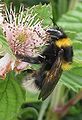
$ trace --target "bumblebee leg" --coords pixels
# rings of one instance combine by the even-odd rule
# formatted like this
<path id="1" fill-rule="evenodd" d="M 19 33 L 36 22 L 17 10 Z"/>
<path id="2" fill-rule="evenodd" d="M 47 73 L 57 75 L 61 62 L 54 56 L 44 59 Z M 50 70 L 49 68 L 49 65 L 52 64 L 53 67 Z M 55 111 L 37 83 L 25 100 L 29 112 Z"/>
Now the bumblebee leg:
<path id="1" fill-rule="evenodd" d="M 47 74 L 46 69 L 46 64 L 43 64 L 42 66 L 35 77 L 35 83 L 39 89 L 41 89 L 43 84 L 43 81 L 46 76 L 46 72 Z"/>
<path id="2" fill-rule="evenodd" d="M 16 53 L 16 57 L 21 60 L 25 62 L 31 63 L 34 64 L 40 64 L 44 59 L 45 58 L 40 56 L 34 57 L 26 56 Z"/>

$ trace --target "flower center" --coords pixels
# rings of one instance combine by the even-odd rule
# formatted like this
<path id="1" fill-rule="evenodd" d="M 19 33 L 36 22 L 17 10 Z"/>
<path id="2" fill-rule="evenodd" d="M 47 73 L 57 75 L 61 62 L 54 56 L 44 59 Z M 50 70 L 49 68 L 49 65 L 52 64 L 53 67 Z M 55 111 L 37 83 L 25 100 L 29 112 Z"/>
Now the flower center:
<path id="1" fill-rule="evenodd" d="M 20 43 L 21 41 L 21 43 L 26 41 L 27 39 L 27 34 L 24 32 L 22 32 L 18 35 L 17 40 L 19 40 Z"/>

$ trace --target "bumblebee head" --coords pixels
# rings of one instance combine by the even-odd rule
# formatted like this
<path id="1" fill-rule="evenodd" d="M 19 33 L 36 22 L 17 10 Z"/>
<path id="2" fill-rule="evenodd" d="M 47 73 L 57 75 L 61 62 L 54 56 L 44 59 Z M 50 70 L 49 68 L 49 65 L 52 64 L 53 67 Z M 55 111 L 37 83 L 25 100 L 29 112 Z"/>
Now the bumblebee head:
<path id="1" fill-rule="evenodd" d="M 52 41 L 55 41 L 63 38 L 67 38 L 66 34 L 65 34 L 61 28 L 57 27 L 55 28 L 53 28 L 47 29 L 47 34 L 48 32 L 50 36 Z"/>

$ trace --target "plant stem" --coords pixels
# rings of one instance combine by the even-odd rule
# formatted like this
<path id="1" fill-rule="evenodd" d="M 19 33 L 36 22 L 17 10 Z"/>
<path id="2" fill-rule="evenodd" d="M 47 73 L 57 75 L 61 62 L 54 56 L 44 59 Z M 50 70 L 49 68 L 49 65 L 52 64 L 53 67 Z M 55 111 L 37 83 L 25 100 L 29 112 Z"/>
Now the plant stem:
<path id="1" fill-rule="evenodd" d="M 60 120 L 60 118 L 57 113 L 58 112 L 54 112 L 54 108 L 55 110 L 59 105 L 60 104 L 61 104 L 63 96 L 64 96 L 65 86 L 61 83 L 59 82 L 56 87 L 52 95 L 51 103 L 50 106 L 49 111 L 48 111 L 46 120 Z"/>
<path id="2" fill-rule="evenodd" d="M 69 8 L 67 9 L 71 10 L 75 8 L 78 1 L 79 0 L 71 0 L 69 3 Z"/>
<path id="3" fill-rule="evenodd" d="M 50 99 L 51 98 L 47 98 L 42 104 L 39 114 L 38 120 L 43 120 L 44 114 L 48 106 Z"/>
<path id="4" fill-rule="evenodd" d="M 53 23 L 57 22 L 61 16 L 67 12 L 68 11 L 74 9 L 78 1 L 79 0 L 50 0 L 52 8 L 52 14 L 53 18 L 51 19 L 53 19 Z"/>
<path id="5" fill-rule="evenodd" d="M 54 105 L 55 109 L 59 104 L 61 100 L 64 93 L 65 87 L 61 82 L 59 82 L 56 87 L 53 93 L 52 98 L 51 104 L 50 106 L 52 109 Z"/>
<path id="6" fill-rule="evenodd" d="M 68 112 L 69 108 L 74 105 L 81 99 L 82 99 L 82 90 L 80 90 L 80 92 L 75 95 L 77 96 L 75 96 L 71 99 L 63 106 L 60 107 L 55 110 L 58 114 L 59 112 L 59 114 L 61 117 L 65 116 Z"/>
<path id="7" fill-rule="evenodd" d="M 53 19 L 52 17 L 54 23 L 55 22 L 56 22 L 58 18 L 57 9 L 56 2 L 54 0 L 50 0 L 52 8 L 52 13 Z"/>

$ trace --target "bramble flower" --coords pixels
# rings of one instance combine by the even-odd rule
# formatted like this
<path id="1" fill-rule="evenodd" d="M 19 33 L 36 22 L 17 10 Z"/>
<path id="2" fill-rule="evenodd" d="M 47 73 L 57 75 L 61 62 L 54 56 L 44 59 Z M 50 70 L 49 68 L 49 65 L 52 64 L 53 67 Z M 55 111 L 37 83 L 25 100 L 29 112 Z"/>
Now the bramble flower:
<path id="1" fill-rule="evenodd" d="M 33 57 L 38 56 L 43 48 L 43 46 L 47 44 L 48 38 L 48 36 L 46 32 L 41 26 L 41 22 L 37 19 L 36 18 L 37 14 L 33 15 L 32 14 L 32 8 L 31 10 L 29 9 L 25 10 L 24 7 L 25 6 L 21 6 L 18 14 L 16 14 L 15 9 L 15 7 L 13 11 L 12 6 L 12 5 L 11 3 L 10 10 L 9 12 L 7 8 L 6 9 L 6 13 L 5 11 L 6 17 L 4 17 L 4 20 L 2 24 L 1 25 L 3 29 L 4 34 L 9 45 L 14 55 L 16 55 L 16 53 L 27 56 L 29 56 Z M 14 60 L 14 62 L 15 60 L 13 69 L 18 70 L 18 71 L 23 70 L 28 66 L 30 65 L 30 64 L 23 62 L 23 63 L 22 65 L 22 61 L 17 59 L 16 57 Z"/>
<path id="2" fill-rule="evenodd" d="M 46 41 L 46 36 L 42 36 L 38 31 L 37 29 L 36 31 L 37 27 L 37 26 L 41 26 L 39 24 L 35 27 L 33 29 L 29 27 L 30 28 L 23 26 L 17 26 L 17 25 L 15 26 L 11 24 L 6 23 L 4 24 L 3 25 L 3 29 L 8 42 L 11 48 L 15 55 L 17 52 L 18 54 L 22 54 L 26 56 L 26 55 L 33 56 L 39 55 L 37 54 L 41 51 L 37 48 L 40 48 L 45 45 Z"/>
<path id="3" fill-rule="evenodd" d="M 8 17 L 6 21 L 4 21 L 3 25 L 2 23 L 3 30 L 5 34 L 6 39 L 7 37 L 7 41 L 8 41 L 11 48 L 15 55 L 17 51 L 19 55 L 20 54 L 32 56 L 34 56 L 38 55 L 39 51 L 40 53 L 40 49 L 37 48 L 40 48 L 46 44 L 47 39 L 47 35 L 45 30 L 43 30 L 42 26 L 41 28 L 41 23 L 38 21 L 37 20 L 34 24 L 34 22 L 36 15 L 32 16 L 32 13 L 29 14 L 25 16 L 22 16 L 26 13 L 30 11 L 28 10 L 24 12 L 24 7 L 22 6 L 20 7 L 20 11 L 18 15 L 14 12 L 13 13 L 12 7 L 11 5 L 10 10 L 10 14 L 8 10 L 7 11 L 7 15 Z"/>

